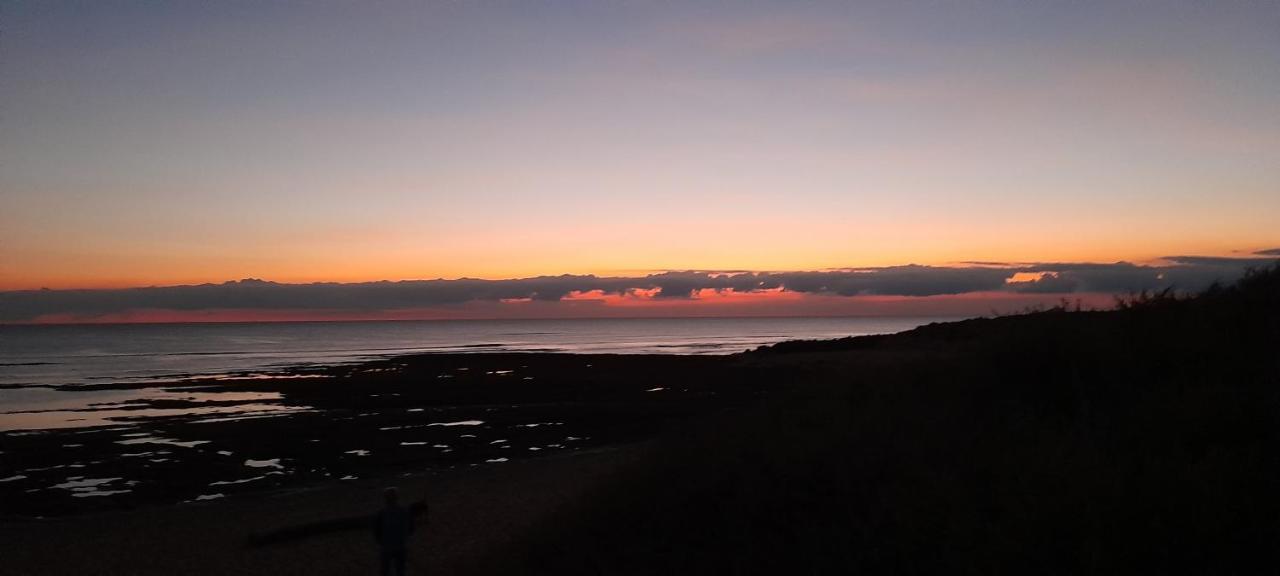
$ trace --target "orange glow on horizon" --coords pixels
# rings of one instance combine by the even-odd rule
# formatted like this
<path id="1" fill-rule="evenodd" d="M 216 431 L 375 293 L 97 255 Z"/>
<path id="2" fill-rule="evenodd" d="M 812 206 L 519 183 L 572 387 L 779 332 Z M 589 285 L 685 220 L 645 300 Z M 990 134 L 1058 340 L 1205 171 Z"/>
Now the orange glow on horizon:
<path id="1" fill-rule="evenodd" d="M 1156 264 L 1169 255 L 1248 257 L 1258 250 L 1276 248 L 1276 244 L 1259 243 L 1246 250 L 1217 245 L 1210 250 L 1176 246 L 1163 250 L 1150 249 L 1140 252 L 1045 250 L 983 250 L 966 253 L 951 251 L 924 258 L 917 252 L 888 252 L 845 259 L 835 255 L 757 259 L 715 258 L 703 262 L 664 267 L 649 267 L 630 265 L 610 266 L 595 262 L 524 260 L 513 256 L 503 262 L 524 261 L 521 266 L 485 262 L 434 260 L 429 268 L 413 264 L 408 256 L 394 258 L 351 258 L 340 263 L 328 262 L 313 257 L 277 262 L 262 266 L 245 266 L 232 262 L 210 263 L 197 259 L 185 263 L 169 257 L 158 263 L 127 258 L 22 260 L 12 259 L 0 265 L 0 291 L 48 289 L 116 289 L 137 287 L 212 284 L 247 278 L 257 278 L 287 284 L 318 283 L 357 283 L 362 282 L 469 278 L 493 280 L 561 275 L 638 276 L 672 270 L 710 270 L 795 271 L 869 268 L 913 264 L 933 266 L 965 266 L 967 262 L 1072 262 Z M 638 262 L 646 259 L 617 254 L 620 262 Z"/>

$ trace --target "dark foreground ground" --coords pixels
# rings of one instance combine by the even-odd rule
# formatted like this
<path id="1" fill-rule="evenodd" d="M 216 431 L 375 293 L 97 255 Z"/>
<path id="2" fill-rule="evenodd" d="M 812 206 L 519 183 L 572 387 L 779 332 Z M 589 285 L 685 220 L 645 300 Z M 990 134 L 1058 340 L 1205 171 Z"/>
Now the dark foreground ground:
<path id="1" fill-rule="evenodd" d="M 432 509 L 410 555 L 417 574 L 531 573 L 606 574 L 698 573 L 1273 574 L 1280 563 L 1280 274 L 1273 270 L 1188 301 L 1151 297 L 1110 312 L 1048 312 L 930 326 L 893 336 L 779 345 L 765 350 L 722 358 L 513 356 L 415 357 L 335 370 L 328 379 L 215 384 L 276 393 L 310 411 L 292 416 L 214 424 L 148 422 L 147 430 L 201 443 L 184 459 L 202 472 L 152 476 L 129 467 L 139 490 L 76 504 L 63 491 L 3 492 L 6 520 L 0 522 L 0 574 L 357 574 L 375 571 L 372 541 L 358 518 L 376 508 L 379 487 L 396 482 L 410 499 L 426 498 Z M 245 475 L 242 457 L 279 460 L 280 474 L 240 484 L 219 501 L 173 504 L 218 482 Z M 5 437 L 4 458 L 29 457 L 66 443 L 59 434 Z M 114 455 L 121 439 L 106 435 L 96 446 Z M 214 459 L 218 450 L 234 452 L 229 464 Z M 474 372 L 471 382 L 456 381 L 458 372 Z M 96 466 L 112 465 L 95 450 Z M 30 519 L 40 509 L 55 517 Z"/>

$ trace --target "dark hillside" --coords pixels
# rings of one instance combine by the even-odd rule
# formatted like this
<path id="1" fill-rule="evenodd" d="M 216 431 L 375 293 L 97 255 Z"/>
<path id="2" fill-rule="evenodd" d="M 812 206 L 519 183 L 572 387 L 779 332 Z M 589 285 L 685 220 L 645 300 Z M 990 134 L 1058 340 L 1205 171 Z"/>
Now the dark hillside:
<path id="1" fill-rule="evenodd" d="M 1280 560 L 1276 545 L 1280 516 L 1280 268 L 1273 267 L 1191 298 L 1146 295 L 1124 300 L 1114 311 L 1072 312 L 1067 309 L 930 326 L 895 336 L 780 345 L 745 355 L 737 362 L 786 374 L 797 391 L 758 407 L 738 410 L 664 437 L 648 464 L 623 474 L 582 509 L 566 510 L 522 551 L 494 561 L 540 572 L 595 573 L 1126 573 L 1270 573 Z"/>

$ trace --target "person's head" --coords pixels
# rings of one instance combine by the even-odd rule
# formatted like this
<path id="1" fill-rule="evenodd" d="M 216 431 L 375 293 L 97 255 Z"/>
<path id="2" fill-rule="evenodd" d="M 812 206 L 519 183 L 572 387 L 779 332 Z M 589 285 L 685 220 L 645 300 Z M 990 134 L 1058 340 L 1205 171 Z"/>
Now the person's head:
<path id="1" fill-rule="evenodd" d="M 386 487 L 383 492 L 385 502 L 387 506 L 395 506 L 398 502 L 398 489 L 395 487 Z"/>

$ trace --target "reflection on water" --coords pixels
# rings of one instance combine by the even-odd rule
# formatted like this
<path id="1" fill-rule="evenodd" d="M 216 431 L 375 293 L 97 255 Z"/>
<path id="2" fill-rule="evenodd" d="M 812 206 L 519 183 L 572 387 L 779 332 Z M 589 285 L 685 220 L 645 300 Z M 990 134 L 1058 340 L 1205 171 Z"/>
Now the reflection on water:
<path id="1" fill-rule="evenodd" d="M 161 450 L 159 451 L 150 452 L 130 453 L 124 453 L 118 456 L 126 458 L 143 457 L 150 457 L 154 456 L 170 454 L 172 452 L 165 450 Z"/>
<path id="2" fill-rule="evenodd" d="M 463 420 L 465 421 L 445 422 L 440 422 L 427 424 L 426 426 L 476 426 L 484 424 L 484 422 L 480 420 Z"/>
<path id="3" fill-rule="evenodd" d="M 233 485 L 242 484 L 259 480 L 265 479 L 266 475 L 261 475 L 253 477 L 226 481 L 215 481 L 210 483 L 209 486 L 228 485 Z"/>
<path id="4" fill-rule="evenodd" d="M 217 381 L 240 381 L 263 380 L 285 380 L 308 379 L 328 379 L 332 376 L 321 374 L 294 374 L 272 373 L 251 373 L 249 374 L 238 374 L 234 375 L 218 374 L 210 376 L 195 376 L 182 379 L 186 381 L 210 379 Z"/>
<path id="5" fill-rule="evenodd" d="M 122 445 L 149 444 L 164 444 L 187 448 L 191 448 L 203 444 L 210 443 L 206 440 L 186 441 L 180 441 L 175 439 L 149 436 L 148 435 L 115 442 Z"/>
<path id="6" fill-rule="evenodd" d="M 258 460 L 248 459 L 244 461 L 244 466 L 254 468 L 268 468 L 283 469 L 279 458 L 273 459 Z"/>
<path id="7" fill-rule="evenodd" d="M 113 484 L 124 479 L 119 477 L 105 478 L 86 478 L 81 476 L 69 477 L 65 482 L 51 486 L 50 489 L 61 489 L 71 491 L 73 497 L 89 497 L 106 496 L 131 493 L 131 489 L 124 488 L 118 489 L 103 489 L 104 486 Z"/>
<path id="8" fill-rule="evenodd" d="M 209 418 L 204 421 L 214 421 L 275 415 L 297 411 L 304 408 L 274 403 L 282 400 L 282 395 L 276 392 L 192 392 L 151 389 L 73 392 L 61 392 L 38 389 L 4 390 L 8 402 L 1 405 L 5 410 L 0 412 L 0 431 L 50 429 L 101 426 L 133 420 L 158 417 L 227 415 L 219 418 Z M 137 432 L 131 436 L 145 435 Z"/>

